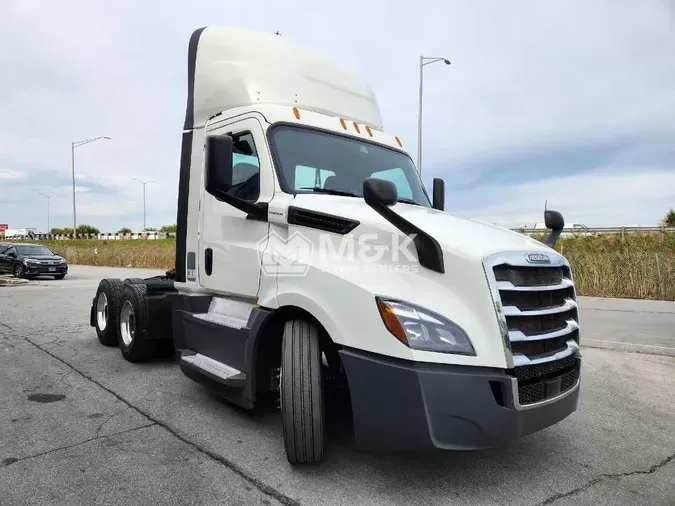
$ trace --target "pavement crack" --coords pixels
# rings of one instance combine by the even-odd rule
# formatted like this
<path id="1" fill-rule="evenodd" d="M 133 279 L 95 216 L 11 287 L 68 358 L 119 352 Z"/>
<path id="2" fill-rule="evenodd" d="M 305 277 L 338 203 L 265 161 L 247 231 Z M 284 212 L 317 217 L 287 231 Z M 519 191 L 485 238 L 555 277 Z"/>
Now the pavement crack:
<path id="1" fill-rule="evenodd" d="M 2 326 L 10 330 L 13 330 L 11 326 L 6 324 L 2 322 L 0 322 L 0 326 Z"/>
<path id="2" fill-rule="evenodd" d="M 259 479 L 249 474 L 241 467 L 231 460 L 224 457 L 188 439 L 176 430 L 160 420 L 154 417 L 149 413 L 134 405 L 123 397 L 84 372 L 78 369 L 66 361 L 25 336 L 24 339 L 29 343 L 83 377 L 139 413 L 154 425 L 158 425 L 182 442 L 191 447 L 200 453 L 221 464 L 252 485 L 262 493 L 274 499 L 285 506 L 300 506 L 299 502 L 276 489 L 266 484 Z"/>
<path id="3" fill-rule="evenodd" d="M 57 452 L 78 447 L 100 439 L 105 439 L 124 434 L 156 425 L 154 422 L 152 423 L 104 436 L 96 436 L 80 442 L 68 445 L 35 454 L 20 458 L 16 458 L 5 459 L 0 467 L 1 468 L 10 466 L 17 463 L 47 455 Z"/>
<path id="4" fill-rule="evenodd" d="M 128 405 L 118 410 L 111 415 L 102 422 L 99 426 L 96 432 L 96 437 L 99 437 L 100 433 L 102 429 L 109 421 L 122 412 L 130 408 L 129 407 Z"/>
<path id="5" fill-rule="evenodd" d="M 658 463 L 653 465 L 647 470 L 639 470 L 616 473 L 609 473 L 603 474 L 593 479 L 581 486 L 568 492 L 556 494 L 550 497 L 537 505 L 538 506 L 547 506 L 561 499 L 576 495 L 587 490 L 597 484 L 607 479 L 620 479 L 626 477 L 637 475 L 648 475 L 655 472 L 675 459 L 675 454 L 672 454 Z"/>

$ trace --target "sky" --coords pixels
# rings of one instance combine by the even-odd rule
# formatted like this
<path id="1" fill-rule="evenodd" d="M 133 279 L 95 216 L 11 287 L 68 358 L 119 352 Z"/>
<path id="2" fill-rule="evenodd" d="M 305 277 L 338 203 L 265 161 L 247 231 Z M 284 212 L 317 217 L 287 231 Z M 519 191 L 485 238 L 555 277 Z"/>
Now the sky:
<path id="1" fill-rule="evenodd" d="M 452 65 L 435 64 L 424 67 L 423 179 L 429 190 L 434 176 L 445 178 L 447 212 L 511 227 L 531 226 L 543 220 L 544 205 L 562 212 L 567 222 L 590 226 L 655 225 L 675 203 L 675 0 L 546 0 L 399 1 L 391 0 L 312 2 L 299 0 L 231 2 L 226 0 L 176 1 L 0 0 L 0 222 L 15 228 L 28 227 L 47 228 L 48 194 L 50 227 L 72 226 L 71 141 L 101 136 L 111 137 L 75 149 L 77 223 L 93 225 L 107 233 L 126 226 L 139 231 L 143 225 L 143 186 L 132 178 L 155 181 L 146 186 L 147 225 L 157 227 L 175 222 L 180 143 L 187 89 L 187 44 L 193 29 L 208 25 L 233 25 L 274 33 L 321 51 L 365 74 L 378 98 L 386 131 L 400 137 L 415 160 L 417 151 L 419 55 L 448 58 Z"/>

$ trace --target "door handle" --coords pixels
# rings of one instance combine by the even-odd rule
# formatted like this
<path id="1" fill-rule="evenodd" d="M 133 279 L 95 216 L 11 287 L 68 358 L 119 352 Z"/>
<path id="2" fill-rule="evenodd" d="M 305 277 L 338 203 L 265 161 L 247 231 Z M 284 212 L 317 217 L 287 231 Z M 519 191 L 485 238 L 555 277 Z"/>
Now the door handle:
<path id="1" fill-rule="evenodd" d="M 204 259 L 205 273 L 210 276 L 212 272 L 213 262 L 213 250 L 210 248 L 206 248 L 205 251 L 204 255 Z"/>

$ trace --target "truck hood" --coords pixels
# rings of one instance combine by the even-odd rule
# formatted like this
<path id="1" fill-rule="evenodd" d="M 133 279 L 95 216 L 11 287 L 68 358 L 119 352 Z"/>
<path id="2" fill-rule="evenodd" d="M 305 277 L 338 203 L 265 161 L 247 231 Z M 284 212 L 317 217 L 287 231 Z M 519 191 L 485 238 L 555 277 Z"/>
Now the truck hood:
<path id="1" fill-rule="evenodd" d="M 405 203 L 397 203 L 391 208 L 398 214 L 436 239 L 444 252 L 467 258 L 481 259 L 498 252 L 520 250 L 550 252 L 551 248 L 532 238 L 505 228 L 471 219 L 459 218 L 438 210 Z M 293 200 L 292 205 L 305 209 L 312 210 L 358 221 L 367 228 L 393 233 L 398 230 L 361 199 L 343 196 L 298 194 Z"/>

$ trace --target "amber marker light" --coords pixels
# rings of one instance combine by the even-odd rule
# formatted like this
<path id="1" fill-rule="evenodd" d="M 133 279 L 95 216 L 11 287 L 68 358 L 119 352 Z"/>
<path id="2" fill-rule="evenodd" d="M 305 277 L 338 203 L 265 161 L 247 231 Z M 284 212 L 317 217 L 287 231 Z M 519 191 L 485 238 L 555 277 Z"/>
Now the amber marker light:
<path id="1" fill-rule="evenodd" d="M 404 330 L 392 307 L 384 301 L 376 297 L 376 301 L 380 314 L 385 325 L 391 334 L 408 347 L 408 341 Z"/>

